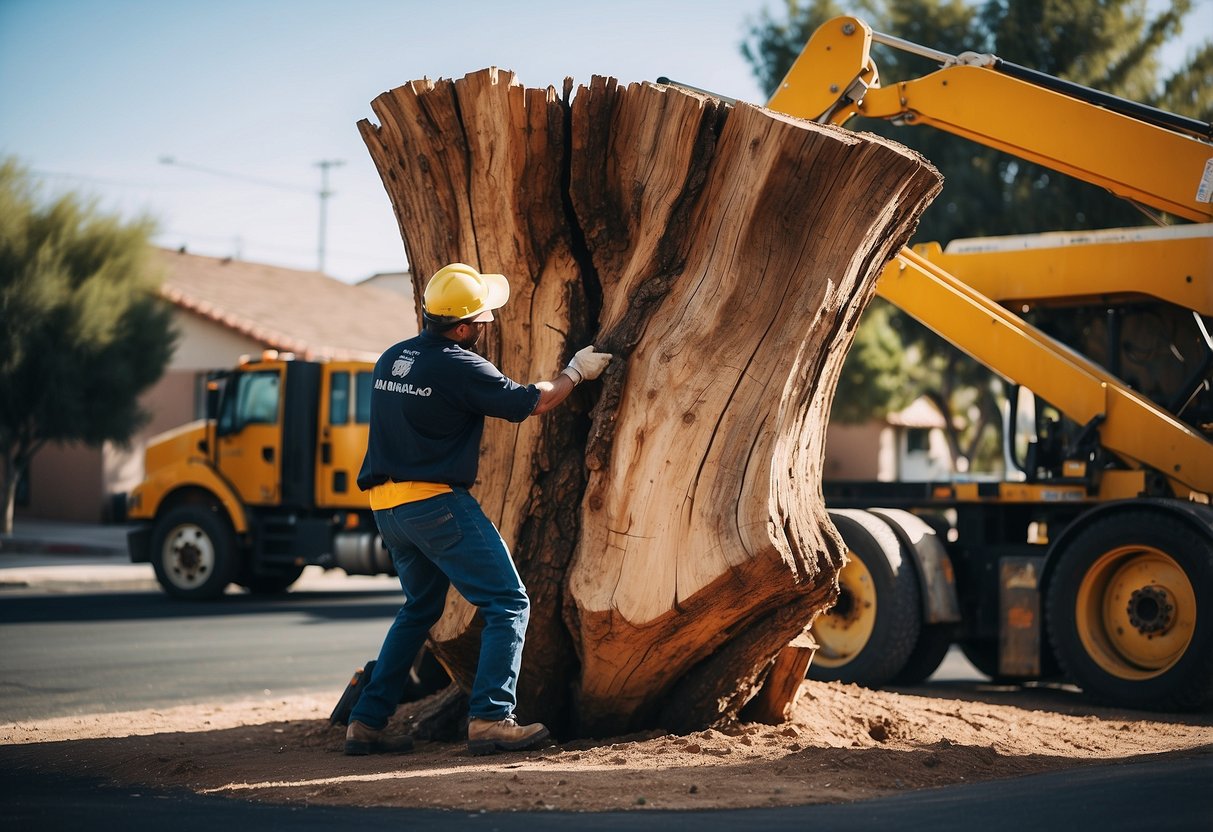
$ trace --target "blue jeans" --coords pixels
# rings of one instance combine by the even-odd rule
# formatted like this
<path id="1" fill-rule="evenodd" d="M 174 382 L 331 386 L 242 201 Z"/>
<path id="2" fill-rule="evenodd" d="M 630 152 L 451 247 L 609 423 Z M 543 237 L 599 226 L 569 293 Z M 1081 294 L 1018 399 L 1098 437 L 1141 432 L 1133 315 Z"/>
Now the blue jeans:
<path id="1" fill-rule="evenodd" d="M 529 599 L 504 540 L 466 489 L 455 487 L 452 492 L 373 513 L 383 539 L 391 554 L 406 599 L 386 636 L 370 680 L 349 717 L 377 730 L 385 726 L 398 704 L 413 661 L 443 610 L 448 587 L 453 584 L 459 593 L 478 608 L 484 622 L 479 659 L 469 703 L 469 716 L 496 721 L 512 715 L 516 702 L 516 689 L 529 613 Z"/>

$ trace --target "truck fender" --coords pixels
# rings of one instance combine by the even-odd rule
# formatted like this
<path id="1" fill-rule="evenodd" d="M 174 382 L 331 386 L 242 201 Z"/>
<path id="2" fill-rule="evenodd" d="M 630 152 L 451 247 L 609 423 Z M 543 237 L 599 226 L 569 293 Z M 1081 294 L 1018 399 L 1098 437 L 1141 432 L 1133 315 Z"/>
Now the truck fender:
<path id="1" fill-rule="evenodd" d="M 1039 584 L 1042 595 L 1047 591 L 1050 579 L 1071 540 L 1110 512 L 1133 508 L 1149 508 L 1170 516 L 1209 537 L 1213 537 L 1213 509 L 1205 505 L 1175 498 L 1137 498 L 1102 503 L 1086 512 L 1067 525 L 1057 538 L 1050 543 L 1042 570 Z"/>
<path id="2" fill-rule="evenodd" d="M 233 487 L 222 478 L 208 465 L 196 460 L 187 460 L 178 465 L 169 466 L 156 472 L 154 476 L 141 485 L 138 491 L 144 501 L 152 497 L 151 503 L 141 507 L 151 517 L 155 517 L 166 503 L 171 503 L 174 497 L 183 491 L 196 489 L 205 491 L 215 499 L 227 515 L 236 534 L 245 534 L 250 530 L 246 509 Z"/>
<path id="3" fill-rule="evenodd" d="M 947 623 L 959 623 L 962 619 L 960 605 L 955 583 L 954 570 L 943 543 L 932 527 L 919 517 L 901 509 L 872 508 L 867 510 L 889 525 L 911 555 L 919 577 L 924 616 L 923 621 L 928 624 Z"/>

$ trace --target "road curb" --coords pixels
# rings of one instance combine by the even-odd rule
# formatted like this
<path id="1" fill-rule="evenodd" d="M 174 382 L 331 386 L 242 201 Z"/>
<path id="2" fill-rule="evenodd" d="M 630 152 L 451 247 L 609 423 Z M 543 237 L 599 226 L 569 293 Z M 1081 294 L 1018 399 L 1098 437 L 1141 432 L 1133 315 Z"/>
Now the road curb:
<path id="1" fill-rule="evenodd" d="M 2 535 L 0 539 L 0 554 L 7 553 L 46 555 L 116 555 L 126 553 L 125 548 L 113 546 L 94 545 L 71 542 L 57 541 L 26 537 Z"/>
<path id="2" fill-rule="evenodd" d="M 5 566 L 0 555 L 0 591 L 27 590 L 43 590 L 53 592 L 64 592 L 82 590 L 112 590 L 135 591 L 160 589 L 151 564 L 140 564 L 108 562 L 90 563 L 83 562 L 55 564 L 48 558 L 40 563 Z M 292 587 L 292 591 L 350 591 L 399 592 L 399 585 L 395 579 L 388 576 L 349 576 L 339 570 L 324 571 L 319 567 L 308 567 L 297 583 Z"/>

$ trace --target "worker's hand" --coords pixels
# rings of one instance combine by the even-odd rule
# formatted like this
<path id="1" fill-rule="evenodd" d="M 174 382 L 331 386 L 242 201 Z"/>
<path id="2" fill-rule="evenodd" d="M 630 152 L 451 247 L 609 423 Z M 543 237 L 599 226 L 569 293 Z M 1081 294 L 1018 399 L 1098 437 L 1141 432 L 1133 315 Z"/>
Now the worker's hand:
<path id="1" fill-rule="evenodd" d="M 578 374 L 581 380 L 592 380 L 598 378 L 605 369 L 613 355 L 608 353 L 596 352 L 592 345 L 583 348 L 576 353 L 569 364 L 569 368 Z"/>

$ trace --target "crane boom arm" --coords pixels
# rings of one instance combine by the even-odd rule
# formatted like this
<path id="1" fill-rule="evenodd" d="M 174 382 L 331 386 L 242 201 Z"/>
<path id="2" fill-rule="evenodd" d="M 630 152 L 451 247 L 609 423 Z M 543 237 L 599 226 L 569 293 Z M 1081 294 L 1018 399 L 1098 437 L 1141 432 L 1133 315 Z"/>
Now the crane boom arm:
<path id="1" fill-rule="evenodd" d="M 966 53 L 959 58 L 923 49 L 947 64 L 941 69 L 920 78 L 880 87 L 877 69 L 869 54 L 873 37 L 903 48 L 906 42 L 876 34 L 859 18 L 839 17 L 821 27 L 806 46 L 767 105 L 772 109 L 806 118 L 840 124 L 855 115 L 929 125 L 1065 173 L 1104 188 L 1121 197 L 1192 221 L 1213 221 L 1213 145 L 1208 140 L 1209 125 L 1148 108 L 1002 62 L 994 56 Z M 1056 82 L 1045 87 L 1042 78 Z"/>

